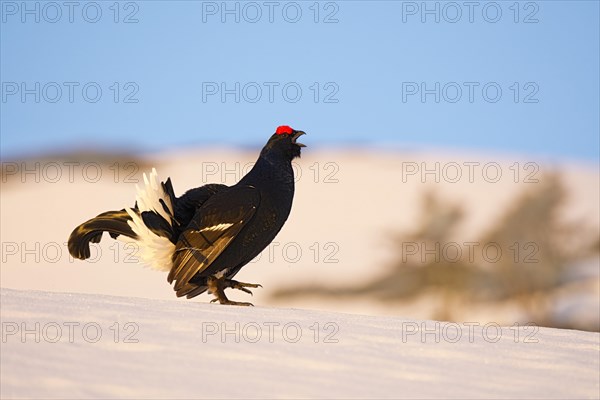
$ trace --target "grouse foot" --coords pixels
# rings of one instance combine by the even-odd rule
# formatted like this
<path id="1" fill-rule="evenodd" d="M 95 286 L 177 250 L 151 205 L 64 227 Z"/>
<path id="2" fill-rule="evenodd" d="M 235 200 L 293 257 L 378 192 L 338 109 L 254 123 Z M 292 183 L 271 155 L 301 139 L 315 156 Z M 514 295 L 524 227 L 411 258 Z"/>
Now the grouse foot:
<path id="1" fill-rule="evenodd" d="M 218 301 L 220 304 L 244 306 L 253 306 L 253 304 L 248 302 L 237 302 L 228 299 L 224 292 L 224 288 L 234 288 L 243 291 L 252 295 L 252 292 L 246 287 L 254 288 L 263 287 L 259 284 L 256 284 L 240 282 L 235 280 L 227 279 L 223 277 L 218 278 L 215 276 L 208 277 L 207 283 L 210 293 L 214 294 L 217 297 L 210 302 L 212 303 Z"/>

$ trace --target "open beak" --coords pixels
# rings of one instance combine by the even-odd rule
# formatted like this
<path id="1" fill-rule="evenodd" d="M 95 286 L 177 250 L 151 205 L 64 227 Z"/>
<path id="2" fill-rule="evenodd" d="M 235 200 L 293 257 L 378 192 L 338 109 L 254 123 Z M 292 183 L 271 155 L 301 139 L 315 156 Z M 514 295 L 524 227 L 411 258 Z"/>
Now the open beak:
<path id="1" fill-rule="evenodd" d="M 301 131 L 295 131 L 294 135 L 292 137 L 292 142 L 300 147 L 305 147 L 307 146 L 303 144 L 296 141 L 301 136 L 306 134 L 305 132 Z"/>

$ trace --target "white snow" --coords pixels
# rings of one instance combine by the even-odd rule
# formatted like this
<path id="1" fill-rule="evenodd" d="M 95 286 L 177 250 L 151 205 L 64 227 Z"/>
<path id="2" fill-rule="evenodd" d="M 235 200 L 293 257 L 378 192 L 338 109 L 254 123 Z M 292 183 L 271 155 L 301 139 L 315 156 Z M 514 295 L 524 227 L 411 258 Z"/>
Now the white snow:
<path id="1" fill-rule="evenodd" d="M 1 289 L 2 340 L 1 345 L 1 398 L 434 398 L 600 398 L 600 337 L 598 333 L 543 328 L 482 326 L 411 320 L 393 317 L 378 317 L 284 308 L 236 307 L 200 303 L 87 294 L 58 293 Z"/>
<path id="2" fill-rule="evenodd" d="M 133 182 L 126 167 L 101 166 L 101 179 L 83 176 L 84 164 L 78 166 L 71 181 L 68 166 L 63 164 L 61 179 L 44 178 L 43 162 L 39 174 L 15 175 L 3 182 L 0 194 L 2 251 L 0 263 L 2 339 L 0 343 L 0 398 L 498 398 L 600 398 L 600 334 L 556 329 L 511 326 L 516 321 L 529 321 L 508 305 L 506 309 L 465 303 L 457 312 L 461 325 L 407 318 L 433 318 L 432 300 L 403 304 L 363 300 L 310 298 L 278 300 L 271 295 L 279 289 L 296 285 L 325 284 L 336 287 L 360 284 L 377 277 L 396 254 L 389 237 L 400 232 L 412 232 L 417 224 L 424 194 L 434 188 L 446 201 L 463 205 L 470 212 L 454 238 L 461 243 L 477 239 L 530 184 L 513 179 L 514 164 L 518 160 L 522 172 L 527 159 L 503 159 L 466 154 L 372 153 L 361 151 L 309 151 L 295 164 L 298 180 L 292 215 L 272 245 L 237 275 L 237 280 L 263 284 L 251 295 L 231 290 L 231 300 L 255 302 L 256 308 L 232 307 L 207 303 L 213 296 L 203 295 L 193 300 L 177 299 L 164 274 L 143 267 L 136 249 L 105 237 L 100 244 L 92 246 L 92 260 L 72 260 L 65 247 L 69 233 L 78 224 L 104 211 L 121 209 L 135 202 L 135 181 L 151 168 L 142 165 Z M 251 167 L 257 152 L 192 150 L 188 153 L 163 154 L 146 161 L 159 170 L 162 179 L 172 177 L 176 194 L 207 183 L 233 184 Z M 561 321 L 572 324 L 574 320 L 597 321 L 600 306 L 597 256 L 573 267 L 573 278 L 553 306 Z M 598 232 L 600 193 L 597 166 L 560 165 L 569 196 L 564 210 L 567 221 L 583 221 Z M 475 181 L 435 182 L 421 173 L 440 162 L 445 165 L 481 162 Z M 490 183 L 481 177 L 481 165 L 496 160 L 504 172 L 499 182 Z M 419 166 L 421 174 L 406 176 L 405 165 Z"/>

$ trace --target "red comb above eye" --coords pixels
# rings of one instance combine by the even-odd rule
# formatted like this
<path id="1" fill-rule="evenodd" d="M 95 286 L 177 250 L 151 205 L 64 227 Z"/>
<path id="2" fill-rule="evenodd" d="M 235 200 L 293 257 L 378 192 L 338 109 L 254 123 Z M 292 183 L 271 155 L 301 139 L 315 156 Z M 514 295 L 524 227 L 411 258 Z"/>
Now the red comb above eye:
<path id="1" fill-rule="evenodd" d="M 290 126 L 285 126 L 285 125 L 283 126 L 279 126 L 276 130 L 276 134 L 280 135 L 281 134 L 290 134 L 294 131 L 293 130 Z"/>

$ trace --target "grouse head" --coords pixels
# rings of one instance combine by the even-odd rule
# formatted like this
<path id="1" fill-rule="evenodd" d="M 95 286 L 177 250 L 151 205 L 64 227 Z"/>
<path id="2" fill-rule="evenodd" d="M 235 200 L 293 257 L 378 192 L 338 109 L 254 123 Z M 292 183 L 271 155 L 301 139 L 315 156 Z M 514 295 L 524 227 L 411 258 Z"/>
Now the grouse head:
<path id="1" fill-rule="evenodd" d="M 288 126 L 279 126 L 269 140 L 263 149 L 260 155 L 269 156 L 278 156 L 291 160 L 301 155 L 301 148 L 306 147 L 304 144 L 297 142 L 297 139 L 306 132 L 295 130 Z"/>

